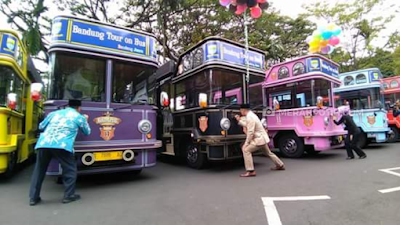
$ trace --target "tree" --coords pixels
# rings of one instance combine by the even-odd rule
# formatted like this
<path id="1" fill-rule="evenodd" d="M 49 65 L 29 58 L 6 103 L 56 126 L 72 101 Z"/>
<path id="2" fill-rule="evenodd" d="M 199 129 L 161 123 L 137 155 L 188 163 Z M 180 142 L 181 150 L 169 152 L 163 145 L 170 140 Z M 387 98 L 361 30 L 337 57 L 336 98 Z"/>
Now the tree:
<path id="1" fill-rule="evenodd" d="M 44 4 L 44 0 L 21 0 L 17 1 L 5 0 L 0 0 L 0 12 L 7 16 L 7 22 L 11 24 L 13 28 L 22 34 L 22 39 L 25 44 L 28 48 L 29 53 L 33 56 L 38 56 L 41 52 L 46 58 L 38 58 L 45 61 L 47 61 L 48 56 L 47 53 L 47 44 L 44 36 L 48 35 L 50 28 L 49 29 L 50 20 L 43 15 L 49 10 Z"/>
<path id="2" fill-rule="evenodd" d="M 372 13 L 377 11 L 384 12 L 390 12 L 389 9 L 395 7 L 391 5 L 386 8 L 382 8 L 386 0 L 355 0 L 342 3 L 337 3 L 332 5 L 326 0 L 324 2 L 320 2 L 313 5 L 309 5 L 305 7 L 308 12 L 306 15 L 310 18 L 325 19 L 326 21 L 335 23 L 342 27 L 343 33 L 348 35 L 349 42 L 344 44 L 339 53 L 333 54 L 333 58 L 342 65 L 342 70 L 356 70 L 362 68 L 362 58 L 374 56 L 378 49 L 371 44 L 378 38 L 380 33 L 385 29 L 385 25 L 393 20 L 393 15 L 389 13 L 382 16 L 381 12 L 379 17 Z M 398 44 L 398 35 L 395 31 L 388 39 L 386 44 L 385 44 L 380 48 L 392 47 L 397 42 Z"/>

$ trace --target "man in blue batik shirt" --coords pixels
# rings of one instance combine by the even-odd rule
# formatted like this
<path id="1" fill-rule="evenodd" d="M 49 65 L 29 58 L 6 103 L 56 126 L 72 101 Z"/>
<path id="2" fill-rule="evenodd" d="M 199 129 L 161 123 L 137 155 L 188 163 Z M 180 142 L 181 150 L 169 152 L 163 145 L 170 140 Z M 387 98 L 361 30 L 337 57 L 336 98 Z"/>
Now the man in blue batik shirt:
<path id="1" fill-rule="evenodd" d="M 37 151 L 37 159 L 31 182 L 30 193 L 30 204 L 31 206 L 35 205 L 41 201 L 40 194 L 41 188 L 45 175 L 46 171 L 51 159 L 54 158 L 60 163 L 63 171 L 62 178 L 65 189 L 64 197 L 62 202 L 67 203 L 78 200 L 80 199 L 80 195 L 75 194 L 75 187 L 77 175 L 77 167 L 74 155 L 74 142 L 79 129 L 86 135 L 89 135 L 91 131 L 88 122 L 88 116 L 80 114 L 81 108 L 81 100 L 69 100 L 68 107 L 64 109 L 53 112 L 48 115 L 43 122 L 40 123 L 39 128 L 42 132 L 35 147 Z"/>

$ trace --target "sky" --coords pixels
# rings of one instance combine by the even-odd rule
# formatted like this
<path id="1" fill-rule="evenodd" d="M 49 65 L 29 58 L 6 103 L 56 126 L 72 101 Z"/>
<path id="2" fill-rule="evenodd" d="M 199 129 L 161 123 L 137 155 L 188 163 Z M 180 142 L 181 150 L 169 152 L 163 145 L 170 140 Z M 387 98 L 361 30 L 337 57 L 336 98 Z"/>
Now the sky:
<path id="1" fill-rule="evenodd" d="M 298 14 L 305 12 L 301 5 L 308 4 L 306 5 L 312 4 L 320 0 L 269 0 L 277 10 L 279 10 L 282 14 L 287 15 L 294 18 L 298 16 Z M 386 37 L 391 33 L 400 28 L 398 24 L 400 24 L 400 13 L 397 12 L 396 17 L 391 23 L 386 25 L 386 30 L 380 34 L 381 38 L 376 41 L 375 45 L 378 46 L 382 45 L 385 41 L 385 37 Z M 53 3 L 47 6 L 50 7 L 50 12 L 48 16 L 51 18 L 57 15 L 64 15 L 65 13 L 57 10 Z M 6 17 L 0 13 L 0 29 L 11 29 L 10 25 L 6 23 Z M 47 66 L 44 62 L 35 61 L 36 66 L 42 71 L 47 71 Z M 385 5 L 389 5 L 394 4 L 400 10 L 400 0 L 387 0 Z M 337 2 L 343 2 L 348 0 L 331 0 L 330 2 L 333 4 Z M 320 25 L 327 22 L 325 21 L 320 20 L 316 21 L 313 21 Z M 378 11 L 374 14 L 382 15 L 382 11 Z M 391 7 L 392 13 L 395 13 L 395 9 Z M 385 11 L 386 15 L 389 12 Z M 50 0 L 47 1 L 51 2 Z"/>

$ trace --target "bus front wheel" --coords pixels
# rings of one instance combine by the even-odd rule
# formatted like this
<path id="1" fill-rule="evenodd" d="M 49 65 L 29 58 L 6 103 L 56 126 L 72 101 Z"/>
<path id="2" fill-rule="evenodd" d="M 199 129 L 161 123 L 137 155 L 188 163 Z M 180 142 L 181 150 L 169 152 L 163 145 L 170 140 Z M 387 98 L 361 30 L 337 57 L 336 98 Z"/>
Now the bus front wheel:
<path id="1" fill-rule="evenodd" d="M 390 127 L 391 131 L 392 131 L 391 134 L 388 135 L 388 142 L 390 143 L 394 143 L 398 141 L 400 133 L 399 135 L 399 131 L 397 127 L 392 127 L 394 126 Z"/>
<path id="2" fill-rule="evenodd" d="M 297 158 L 301 157 L 304 153 L 304 145 L 303 140 L 298 137 L 297 135 L 293 134 L 286 134 L 279 138 L 279 149 L 282 155 L 289 158 Z"/>
<path id="3" fill-rule="evenodd" d="M 207 163 L 207 155 L 203 153 L 201 153 L 198 145 L 197 145 L 191 144 L 193 145 L 189 145 L 186 152 L 186 160 L 189 167 L 196 169 L 201 169 L 205 167 Z"/>

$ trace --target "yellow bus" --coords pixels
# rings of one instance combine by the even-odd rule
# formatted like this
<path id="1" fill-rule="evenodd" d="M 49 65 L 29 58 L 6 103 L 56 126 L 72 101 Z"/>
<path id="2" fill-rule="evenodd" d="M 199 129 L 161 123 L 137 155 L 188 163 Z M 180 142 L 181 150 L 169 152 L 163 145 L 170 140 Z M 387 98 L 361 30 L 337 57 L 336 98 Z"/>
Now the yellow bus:
<path id="1" fill-rule="evenodd" d="M 38 123 L 42 113 L 41 107 L 31 99 L 31 84 L 37 82 L 41 82 L 40 76 L 35 68 L 31 58 L 28 55 L 26 48 L 16 32 L 9 30 L 0 30 L 0 175 L 5 176 L 11 176 L 17 165 L 27 160 L 34 152 L 34 146 L 37 140 Z"/>

